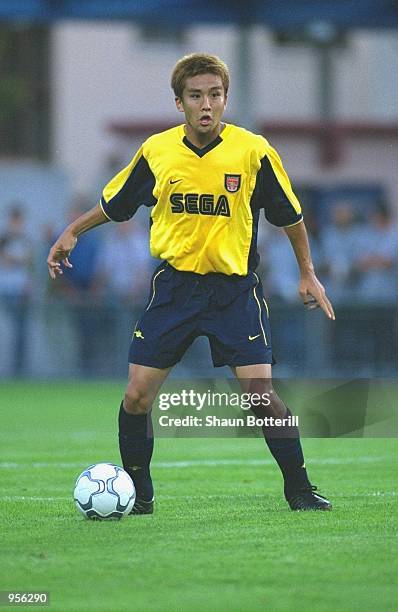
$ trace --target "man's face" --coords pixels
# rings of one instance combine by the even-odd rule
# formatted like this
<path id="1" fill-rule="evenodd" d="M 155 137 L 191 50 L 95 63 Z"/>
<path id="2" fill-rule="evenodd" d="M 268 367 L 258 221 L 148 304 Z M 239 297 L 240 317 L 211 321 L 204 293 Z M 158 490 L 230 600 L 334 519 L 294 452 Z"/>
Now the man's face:
<path id="1" fill-rule="evenodd" d="M 177 109 L 185 114 L 187 126 L 187 132 L 188 138 L 191 133 L 203 138 L 207 135 L 218 134 L 221 119 L 226 106 L 227 99 L 222 82 L 221 77 L 215 74 L 207 73 L 188 78 L 185 83 L 182 98 L 176 98 Z"/>

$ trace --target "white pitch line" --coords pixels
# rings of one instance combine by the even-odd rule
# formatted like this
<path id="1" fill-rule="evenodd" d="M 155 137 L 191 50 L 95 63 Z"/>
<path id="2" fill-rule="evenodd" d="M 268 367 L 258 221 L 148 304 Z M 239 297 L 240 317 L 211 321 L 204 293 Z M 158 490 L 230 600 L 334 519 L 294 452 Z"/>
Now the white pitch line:
<path id="1" fill-rule="evenodd" d="M 75 468 L 80 468 L 84 469 L 85 465 L 80 462 L 34 462 L 30 463 L 16 462 L 0 462 L 0 469 L 28 469 L 35 468 L 33 469 L 49 468 L 64 469 Z"/>
<path id="2" fill-rule="evenodd" d="M 0 501 L 35 501 L 46 502 L 70 501 L 74 498 L 72 496 L 68 497 L 53 497 L 55 496 L 49 497 L 27 496 L 0 496 Z"/>
<path id="3" fill-rule="evenodd" d="M 275 463 L 273 459 L 218 459 L 211 460 L 200 459 L 196 460 L 188 460 L 155 462 L 152 464 L 154 468 L 178 468 L 201 467 L 238 466 L 255 466 L 272 465 Z M 41 469 L 45 468 L 58 469 L 69 469 L 74 468 L 79 469 L 83 469 L 88 466 L 80 462 L 0 462 L 0 469 Z M 392 460 L 389 456 L 361 456 L 357 457 L 337 458 L 313 458 L 306 463 L 309 465 L 347 465 L 361 463 L 365 464 Z"/>
<path id="4" fill-rule="evenodd" d="M 232 493 L 230 494 L 188 495 L 161 495 L 158 497 L 162 500 L 197 500 L 220 499 L 236 499 L 249 497 L 254 498 L 263 499 L 267 497 L 267 493 L 259 494 L 251 494 L 245 495 Z M 8 502 L 21 501 L 57 502 L 66 501 L 72 502 L 72 496 L 68 497 L 49 497 L 27 496 L 0 496 L 0 501 Z M 370 492 L 355 494 L 354 497 L 394 497 L 398 496 L 398 491 L 376 491 L 374 492 Z M 334 495 L 333 497 L 336 498 L 352 497 L 351 493 Z"/>
<path id="5" fill-rule="evenodd" d="M 190 460 L 163 462 L 154 462 L 153 466 L 156 468 L 181 468 L 201 466 L 205 467 L 232 466 L 251 466 L 274 465 L 275 461 L 272 459 L 254 459 L 250 460 L 232 459 L 220 459 L 218 460 Z M 364 457 L 334 458 L 324 458 L 312 459 L 306 462 L 309 465 L 339 465 L 359 463 L 370 463 L 391 459 L 388 457 L 376 457 L 362 456 Z"/>

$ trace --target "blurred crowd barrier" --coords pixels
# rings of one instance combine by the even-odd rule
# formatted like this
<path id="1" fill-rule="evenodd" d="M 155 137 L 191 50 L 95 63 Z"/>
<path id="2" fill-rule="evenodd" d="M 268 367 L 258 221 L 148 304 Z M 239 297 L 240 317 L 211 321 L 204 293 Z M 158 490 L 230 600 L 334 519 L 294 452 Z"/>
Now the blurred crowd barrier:
<path id="1" fill-rule="evenodd" d="M 45 262 L 49 248 L 63 227 L 45 227 L 39 235 L 31 236 L 23 205 L 16 203 L 10 206 L 0 234 L 0 377 L 33 377 L 41 379 L 71 377 L 94 378 L 117 378 L 126 376 L 128 350 L 135 323 L 148 300 L 151 276 L 158 262 L 150 257 L 148 243 L 148 215 L 139 215 L 130 223 L 110 224 L 81 236 L 70 259 L 74 266 L 54 282 L 49 281 Z M 306 312 L 297 296 L 298 274 L 296 261 L 288 240 L 282 230 L 267 225 L 261 228 L 259 246 L 261 261 L 259 269 L 269 304 L 277 376 L 394 376 L 398 363 L 398 233 L 396 223 L 386 202 L 380 197 L 363 207 L 348 198 L 339 197 L 329 209 L 327 217 L 309 208 L 305 216 L 317 272 L 335 306 L 337 318 L 333 324 L 320 311 Z M 178 376 L 214 376 L 207 340 L 202 338 L 196 341 L 176 370 Z M 78 197 L 70 207 L 69 221 L 87 209 L 87 202 Z"/>
<path id="2" fill-rule="evenodd" d="M 127 373 L 127 355 L 135 323 L 143 309 L 136 304 L 131 305 L 90 302 L 79 304 L 53 299 L 46 299 L 11 308 L 9 302 L 2 300 L 0 320 L 1 345 L 0 372 L 2 378 L 31 377 L 39 379 L 64 378 L 108 379 L 125 377 Z M 331 324 L 321 312 L 307 312 L 299 305 L 269 300 L 275 363 L 275 377 L 354 377 L 395 376 L 398 365 L 398 310 L 397 306 L 353 304 L 336 306 L 337 320 Z M 199 338 L 192 346 L 176 369 L 175 375 L 181 377 L 205 377 L 224 376 L 230 373 L 212 369 L 207 338 Z"/>

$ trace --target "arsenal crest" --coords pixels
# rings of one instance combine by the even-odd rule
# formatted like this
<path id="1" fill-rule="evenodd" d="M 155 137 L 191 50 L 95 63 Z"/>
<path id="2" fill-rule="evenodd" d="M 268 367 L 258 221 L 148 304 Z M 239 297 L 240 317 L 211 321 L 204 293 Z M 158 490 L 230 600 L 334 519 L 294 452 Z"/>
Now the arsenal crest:
<path id="1" fill-rule="evenodd" d="M 225 174 L 225 187 L 228 192 L 233 193 L 237 192 L 239 189 L 241 185 L 241 175 L 233 174 Z"/>

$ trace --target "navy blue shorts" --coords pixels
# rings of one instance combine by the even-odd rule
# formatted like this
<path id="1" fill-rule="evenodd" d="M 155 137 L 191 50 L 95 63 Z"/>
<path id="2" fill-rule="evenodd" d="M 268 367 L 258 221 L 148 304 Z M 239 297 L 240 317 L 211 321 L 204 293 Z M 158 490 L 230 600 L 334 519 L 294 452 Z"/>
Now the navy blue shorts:
<path id="1" fill-rule="evenodd" d="M 129 353 L 129 362 L 162 369 L 176 365 L 197 336 L 206 336 L 209 340 L 214 367 L 229 365 L 233 367 L 256 364 L 273 363 L 268 310 L 263 294 L 261 283 L 257 275 L 253 271 L 244 277 L 235 275 L 231 276 L 216 273 L 201 275 L 195 273 L 178 271 L 167 263 L 162 263 L 153 274 L 149 299 L 146 309 L 135 325 Z"/>

